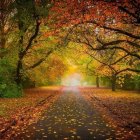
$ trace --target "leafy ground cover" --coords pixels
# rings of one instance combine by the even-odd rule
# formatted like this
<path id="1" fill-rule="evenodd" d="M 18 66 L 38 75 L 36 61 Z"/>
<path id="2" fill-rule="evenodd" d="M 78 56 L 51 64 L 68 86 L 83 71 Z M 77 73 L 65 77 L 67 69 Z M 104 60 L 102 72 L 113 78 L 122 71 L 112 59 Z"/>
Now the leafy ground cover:
<path id="1" fill-rule="evenodd" d="M 21 127 L 23 129 L 27 127 L 29 125 L 37 121 L 43 112 L 55 101 L 60 94 L 60 88 L 56 87 L 52 88 L 41 88 L 31 89 L 25 90 L 25 94 L 24 96 L 20 98 L 4 99 L 0 99 L 0 139 L 4 139 L 13 136 L 11 135 L 15 135 L 16 132 L 20 131 Z"/>
<path id="2" fill-rule="evenodd" d="M 116 134 L 121 136 L 121 139 L 126 140 L 132 139 L 139 140 L 140 136 L 140 95 L 138 92 L 130 91 L 123 91 L 119 90 L 115 92 L 113 92 L 109 89 L 101 88 L 99 89 L 91 87 L 83 87 L 85 88 L 80 88 L 80 93 L 92 106 L 92 107 L 100 113 L 106 122 L 107 125 L 113 127 L 115 131 L 116 129 Z M 61 88 L 64 89 L 64 87 L 45 87 L 41 88 L 31 89 L 25 90 L 25 94 L 22 98 L 4 99 L 0 99 L 0 139 L 8 139 L 11 137 L 15 137 L 16 135 L 20 135 L 21 130 L 22 131 L 26 131 L 27 126 L 31 124 L 36 124 L 40 119 L 42 115 L 56 100 L 60 96 L 62 92 Z M 77 94 L 78 90 L 75 94 Z"/>
<path id="3" fill-rule="evenodd" d="M 26 130 L 22 131 L 19 135 L 13 138 L 15 140 L 66 140 L 119 140 L 117 139 L 122 137 L 120 135 L 116 137 L 115 131 L 111 126 L 107 124 L 101 116 L 90 104 L 90 103 L 85 100 L 77 90 L 72 89 L 68 88 L 67 90 L 66 86 L 63 91 L 64 95 L 63 93 L 56 102 L 48 109 L 46 111 L 42 116 L 38 122 L 34 124 L 29 126 Z"/>
<path id="4" fill-rule="evenodd" d="M 82 88 L 81 91 L 83 96 L 89 101 L 93 104 L 94 108 L 96 108 L 102 115 L 105 119 L 107 121 L 116 128 L 119 133 L 124 133 L 124 139 L 139 139 L 140 137 L 140 95 L 138 92 L 130 91 L 124 91 L 118 90 L 120 91 L 113 92 L 109 89 L 105 89 L 87 88 Z"/>

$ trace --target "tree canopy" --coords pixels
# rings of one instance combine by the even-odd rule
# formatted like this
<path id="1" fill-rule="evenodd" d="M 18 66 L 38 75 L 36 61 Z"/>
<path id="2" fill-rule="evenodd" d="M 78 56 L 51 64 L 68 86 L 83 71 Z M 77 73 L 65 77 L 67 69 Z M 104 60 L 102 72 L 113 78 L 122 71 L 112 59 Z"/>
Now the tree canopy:
<path id="1" fill-rule="evenodd" d="M 50 84 L 58 84 L 67 71 L 70 64 L 66 60 L 71 59 L 72 63 L 77 66 L 86 79 L 86 75 L 91 75 L 96 78 L 97 87 L 99 79 L 103 82 L 103 79 L 110 80 L 112 84 L 112 89 L 115 90 L 116 84 L 117 82 L 120 88 L 124 87 L 126 79 L 129 81 L 134 81 L 134 85 L 138 87 L 140 76 L 140 29 L 140 4 L 139 0 L 103 0 L 99 1 L 93 0 L 63 0 L 18 0 L 1 0 L 0 5 L 0 63 L 1 67 L 0 71 L 2 76 L 0 78 L 0 87 L 1 95 L 3 97 L 9 86 L 16 85 L 13 90 L 17 90 L 17 93 L 23 87 L 24 83 L 31 83 L 32 86 Z M 6 73 L 7 77 L 2 77 Z"/>

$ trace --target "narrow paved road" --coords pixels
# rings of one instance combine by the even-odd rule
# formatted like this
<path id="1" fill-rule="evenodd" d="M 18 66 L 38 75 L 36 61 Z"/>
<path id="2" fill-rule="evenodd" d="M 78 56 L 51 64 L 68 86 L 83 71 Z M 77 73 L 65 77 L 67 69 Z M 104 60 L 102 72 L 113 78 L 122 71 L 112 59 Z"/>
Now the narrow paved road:
<path id="1" fill-rule="evenodd" d="M 106 124 L 98 113 L 98 112 L 93 109 L 90 105 L 80 94 L 78 90 L 63 90 L 64 94 L 62 94 L 58 100 L 50 107 L 50 109 L 45 112 L 41 120 L 39 120 L 37 124 L 34 124 L 30 126 L 29 127 L 26 131 L 21 133 L 21 135 L 14 139 L 27 140 L 95 140 L 93 139 L 100 140 L 108 140 L 115 139 L 114 130 L 111 128 Z"/>

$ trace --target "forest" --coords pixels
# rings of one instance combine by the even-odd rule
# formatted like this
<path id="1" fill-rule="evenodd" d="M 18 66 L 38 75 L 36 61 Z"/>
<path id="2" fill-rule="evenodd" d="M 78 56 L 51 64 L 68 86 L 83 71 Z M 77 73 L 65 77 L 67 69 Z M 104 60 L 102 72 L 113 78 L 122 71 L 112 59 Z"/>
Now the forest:
<path id="1" fill-rule="evenodd" d="M 86 102 L 93 104 L 88 107 L 94 106 L 93 112 L 100 112 L 107 121 L 111 121 L 112 126 L 117 130 L 119 139 L 139 139 L 140 125 L 139 119 L 140 111 L 139 104 L 140 98 L 139 94 L 140 88 L 140 0 L 0 0 L 0 123 L 0 138 L 9 139 L 14 133 L 15 140 L 19 138 L 17 130 L 21 130 L 23 123 L 26 127 L 34 121 L 40 120 L 40 114 L 52 104 L 58 104 L 52 108 L 56 115 L 49 114 L 59 122 L 57 118 L 60 115 L 63 119 L 62 111 L 66 109 L 68 110 L 63 112 L 71 114 L 68 109 L 81 111 L 81 108 L 85 105 L 83 109 L 85 114 L 91 114 L 87 110 Z M 77 127 L 72 131 L 73 135 L 69 138 L 81 139 L 79 135 L 75 136 Z M 91 138 L 85 130 L 85 136 L 80 136 L 88 138 L 83 140 L 90 140 Z M 94 135 L 95 139 L 100 139 L 100 135 Z M 59 140 L 62 139 L 68 140 L 65 137 L 61 138 L 57 135 Z M 41 138 L 45 140 L 49 133 Z M 71 118 L 71 123 L 74 123 L 75 119 Z M 107 109 L 111 115 L 106 115 Z M 92 124 L 96 125 L 96 121 L 93 120 Z M 91 136 L 94 132 L 89 129 Z M 112 140 L 114 139 L 112 132 L 111 133 Z M 56 136 L 57 131 L 53 132 Z M 60 111 L 58 115 L 56 110 Z M 111 125 L 107 125 L 102 128 L 110 126 Z M 27 133 L 30 138 L 34 139 Z M 101 119 L 101 124 L 104 124 Z M 120 124 L 123 129 L 120 129 Z M 62 94 L 71 92 L 68 94 Z M 58 110 L 62 107 L 62 110 Z"/>
<path id="2" fill-rule="evenodd" d="M 60 85 L 64 75 L 72 65 L 77 67 L 77 72 L 82 74 L 84 79 L 87 83 L 87 84 L 99 86 L 101 80 L 101 85 L 109 87 L 114 91 L 118 88 L 130 90 L 139 90 L 140 86 L 140 53 L 140 46 L 139 42 L 140 38 L 139 34 L 140 12 L 139 3 L 137 0 L 133 1 L 129 0 L 120 1 L 110 0 L 95 1 L 90 0 L 86 1 L 80 0 L 67 1 L 35 0 L 1 0 L 0 5 L 0 66 L 0 97 L 13 97 L 20 96 L 24 87 L 32 87 L 48 85 Z"/>

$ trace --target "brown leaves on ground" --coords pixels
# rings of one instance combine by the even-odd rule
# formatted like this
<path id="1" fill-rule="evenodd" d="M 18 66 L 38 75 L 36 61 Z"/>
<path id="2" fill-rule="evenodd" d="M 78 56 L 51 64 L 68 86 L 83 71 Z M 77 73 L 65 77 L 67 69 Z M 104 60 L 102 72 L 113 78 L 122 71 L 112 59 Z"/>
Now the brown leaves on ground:
<path id="1" fill-rule="evenodd" d="M 39 88 L 37 89 L 31 89 L 25 90 L 25 94 L 22 98 L 4 99 L 0 99 L 0 139 L 7 139 L 12 136 L 17 135 L 20 130 L 24 130 L 27 126 L 37 121 L 44 111 L 59 97 L 60 93 L 60 89 L 58 88 L 53 88 L 53 90 L 50 88 Z"/>
<path id="2" fill-rule="evenodd" d="M 85 88 L 81 90 L 81 91 L 84 97 L 92 103 L 97 110 L 99 110 L 103 117 L 115 127 L 118 131 L 118 133 L 124 133 L 125 136 L 124 139 L 129 139 L 133 138 L 138 139 L 140 138 L 140 100 L 140 95 L 138 92 L 130 91 L 124 91 L 120 90 L 115 92 L 113 92 L 109 89 L 103 89 L 89 88 Z"/>

